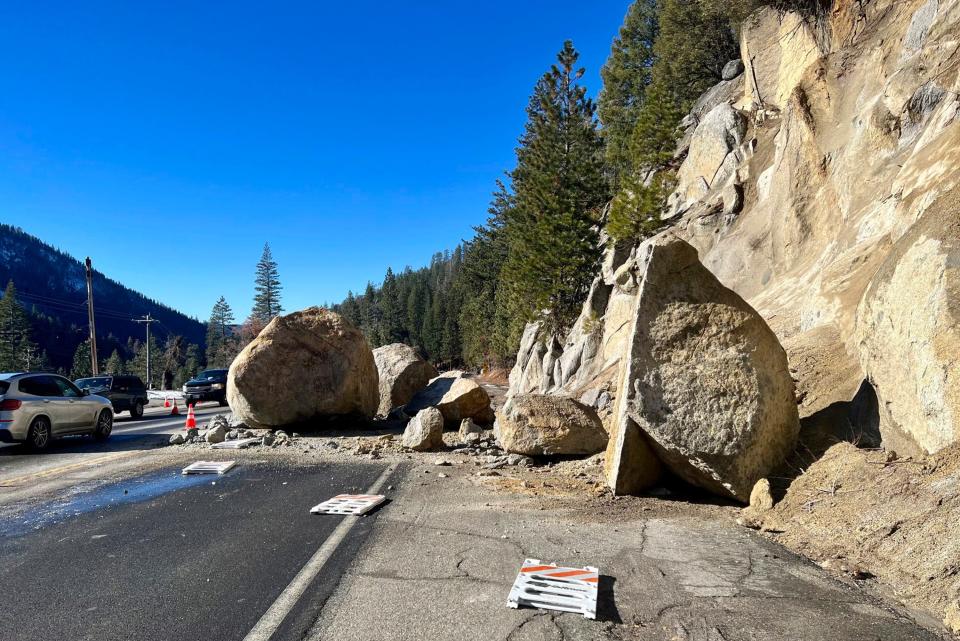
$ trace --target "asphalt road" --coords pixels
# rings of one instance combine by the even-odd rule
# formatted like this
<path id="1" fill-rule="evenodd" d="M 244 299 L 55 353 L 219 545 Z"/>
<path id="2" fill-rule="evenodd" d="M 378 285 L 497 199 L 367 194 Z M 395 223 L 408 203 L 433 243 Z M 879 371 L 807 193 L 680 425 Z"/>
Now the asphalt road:
<path id="1" fill-rule="evenodd" d="M 66 499 L 0 520 L 0 640 L 13 641 L 64 639 L 109 641 L 286 639 L 302 639 L 378 517 L 376 513 L 361 517 L 311 515 L 309 507 L 342 492 L 361 492 L 396 481 L 397 473 L 385 465 L 342 464 L 296 468 L 278 464 L 246 463 L 219 477 L 182 476 L 178 469 L 166 469 Z M 315 575 L 301 571 L 311 566 Z M 300 586 L 291 593 L 291 581 Z M 271 619 L 265 628 L 260 618 Z"/>
<path id="2" fill-rule="evenodd" d="M 143 419 L 131 419 L 127 413 L 116 416 L 112 436 L 108 441 L 101 443 L 85 436 L 72 436 L 54 440 L 46 452 L 34 453 L 22 444 L 10 444 L 0 445 L 0 489 L 30 486 L 72 467 L 91 466 L 127 457 L 135 457 L 167 441 L 169 435 L 182 430 L 186 419 L 185 415 L 169 416 L 170 410 L 162 407 L 147 408 Z M 201 425 L 215 415 L 229 411 L 211 402 L 196 410 L 197 424 Z"/>

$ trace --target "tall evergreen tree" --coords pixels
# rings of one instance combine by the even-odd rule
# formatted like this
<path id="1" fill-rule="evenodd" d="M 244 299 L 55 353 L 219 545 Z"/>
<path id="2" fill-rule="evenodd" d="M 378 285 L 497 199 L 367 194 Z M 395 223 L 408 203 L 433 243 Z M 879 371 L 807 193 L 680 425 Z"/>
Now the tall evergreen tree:
<path id="1" fill-rule="evenodd" d="M 540 320 L 551 331 L 562 331 L 572 322 L 588 289 L 599 254 L 598 211 L 609 196 L 604 174 L 603 149 L 593 103 L 586 95 L 586 88 L 578 82 L 585 71 L 577 66 L 579 55 L 568 40 L 557 56 L 558 62 L 537 83 L 527 109 L 528 119 L 517 152 L 517 167 L 510 173 L 514 202 L 507 224 L 509 250 L 502 272 L 512 316 L 525 320 Z"/>
<path id="2" fill-rule="evenodd" d="M 630 148 L 632 135 L 651 77 L 651 72 L 654 61 L 654 45 L 659 31 L 658 10 L 658 0 L 635 0 L 630 6 L 618 34 L 613 43 L 610 55 L 601 70 L 603 86 L 598 98 L 598 115 L 603 126 L 602 133 L 606 147 L 606 161 L 614 182 L 617 186 L 623 176 L 633 171 L 633 160 Z"/>
<path id="3" fill-rule="evenodd" d="M 213 361 L 224 346 L 224 343 L 232 338 L 233 334 L 232 326 L 235 320 L 232 309 L 222 295 L 212 308 L 210 319 L 207 324 L 206 347 L 206 357 L 208 362 Z"/>
<path id="4" fill-rule="evenodd" d="M 0 371 L 16 371 L 34 369 L 39 365 L 40 357 L 36 346 L 31 340 L 31 329 L 28 315 L 18 301 L 14 282 L 9 280 L 0 303 Z"/>
<path id="5" fill-rule="evenodd" d="M 635 123 L 629 142 L 631 170 L 621 176 L 618 193 L 612 203 L 606 229 L 614 239 L 632 240 L 650 235 L 660 227 L 662 210 L 675 181 L 674 160 L 680 120 L 702 93 L 720 80 L 724 63 L 739 55 L 731 21 L 742 15 L 743 5 L 739 0 L 660 0 L 658 19 L 659 34 L 653 48 L 653 63 L 641 107 L 635 112 Z"/>
<path id="6" fill-rule="evenodd" d="M 267 323 L 283 311 L 280 301 L 280 293 L 282 289 L 279 279 L 278 267 L 273 257 L 269 244 L 265 243 L 262 255 L 257 265 L 255 280 L 255 292 L 254 305 L 252 313 L 253 318 L 263 324 Z"/>
<path id="7" fill-rule="evenodd" d="M 70 373 L 70 378 L 74 380 L 81 378 L 92 376 L 91 349 L 89 339 L 79 343 L 74 353 L 72 367 Z"/>
<path id="8" fill-rule="evenodd" d="M 117 375 L 124 374 L 126 369 L 125 364 L 117 349 L 114 349 L 109 358 L 103 363 L 102 372 L 105 374 Z"/>

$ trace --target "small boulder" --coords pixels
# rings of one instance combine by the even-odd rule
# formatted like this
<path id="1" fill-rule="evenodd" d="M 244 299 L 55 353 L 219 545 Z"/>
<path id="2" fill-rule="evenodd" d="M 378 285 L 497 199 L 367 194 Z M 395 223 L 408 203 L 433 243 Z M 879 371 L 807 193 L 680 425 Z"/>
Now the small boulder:
<path id="1" fill-rule="evenodd" d="M 206 443 L 214 444 L 224 442 L 227 434 L 227 430 L 225 426 L 221 424 L 217 424 L 207 429 L 205 436 Z"/>
<path id="2" fill-rule="evenodd" d="M 409 414 L 415 413 L 427 407 L 436 407 L 442 414 L 446 423 L 459 424 L 464 418 L 472 418 L 478 422 L 490 419 L 490 398 L 486 391 L 478 384 L 460 371 L 451 371 L 443 374 L 432 380 L 426 388 L 417 393 L 405 407 L 405 411 Z"/>
<path id="3" fill-rule="evenodd" d="M 170 436 L 168 443 L 171 445 L 179 445 L 184 444 L 185 440 L 183 434 L 177 433 Z"/>
<path id="4" fill-rule="evenodd" d="M 264 434 L 262 438 L 262 446 L 271 446 L 275 443 L 275 438 L 273 434 L 268 432 L 268 433 Z"/>
<path id="5" fill-rule="evenodd" d="M 263 428 L 304 422 L 321 416 L 358 415 L 371 418 L 377 410 L 379 401 L 377 368 L 370 348 L 363 334 L 338 314 L 316 307 L 311 308 L 275 318 L 243 349 L 230 366 L 227 385 L 227 399 L 236 419 L 249 426 Z"/>
<path id="6" fill-rule="evenodd" d="M 750 494 L 749 506 L 752 511 L 756 513 L 761 513 L 771 510 L 774 506 L 774 502 L 769 481 L 765 478 L 758 480 L 754 486 Z"/>
<path id="7" fill-rule="evenodd" d="M 534 394 L 519 394 L 510 398 L 498 414 L 497 421 L 500 442 L 504 450 L 511 453 L 533 456 L 546 455 L 591 455 L 603 450 L 607 442 L 607 435 L 599 418 L 593 409 L 575 400 L 565 397 Z"/>
<path id="8" fill-rule="evenodd" d="M 443 438 L 444 418 L 441 412 L 435 407 L 428 407 L 419 411 L 406 426 L 402 436 L 401 444 L 405 448 L 417 451 L 427 451 L 439 448 L 443 445 Z"/>
<path id="9" fill-rule="evenodd" d="M 743 62 L 739 59 L 734 59 L 726 63 L 722 69 L 721 74 L 722 80 L 727 81 L 732 80 L 742 74 L 745 68 Z"/>
<path id="10" fill-rule="evenodd" d="M 432 378 L 437 377 L 437 372 L 433 365 L 421 358 L 414 348 L 402 343 L 394 343 L 374 349 L 373 354 L 379 377 L 379 406 L 377 412 L 378 416 L 388 416 L 393 409 L 405 405 L 418 392 L 427 386 Z"/>
<path id="11" fill-rule="evenodd" d="M 461 422 L 458 434 L 459 440 L 465 443 L 469 441 L 469 435 L 473 434 L 481 435 L 484 429 L 476 423 L 470 418 L 464 418 Z"/>

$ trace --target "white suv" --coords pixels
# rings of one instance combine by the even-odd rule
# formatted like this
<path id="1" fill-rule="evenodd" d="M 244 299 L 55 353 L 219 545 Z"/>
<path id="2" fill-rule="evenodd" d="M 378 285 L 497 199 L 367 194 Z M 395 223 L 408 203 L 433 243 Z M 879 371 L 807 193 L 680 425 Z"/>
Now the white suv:
<path id="1" fill-rule="evenodd" d="M 44 373 L 14 373 L 0 375 L 0 442 L 26 442 L 32 449 L 41 450 L 47 448 L 54 437 L 78 434 L 88 434 L 99 440 L 106 440 L 112 432 L 113 414 L 111 403 L 108 399 L 84 392 L 65 377 Z"/>

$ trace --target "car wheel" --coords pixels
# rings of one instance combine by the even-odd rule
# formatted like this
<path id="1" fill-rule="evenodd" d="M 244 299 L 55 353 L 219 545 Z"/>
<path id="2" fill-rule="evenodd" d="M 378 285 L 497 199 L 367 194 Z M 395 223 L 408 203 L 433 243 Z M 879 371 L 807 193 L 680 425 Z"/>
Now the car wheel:
<path id="1" fill-rule="evenodd" d="M 105 409 L 99 414 L 93 434 L 94 438 L 99 441 L 104 441 L 108 439 L 112 433 L 113 417 L 111 412 Z"/>
<path id="2" fill-rule="evenodd" d="M 137 400 L 130 411 L 131 417 L 137 419 L 142 418 L 144 410 L 143 402 Z"/>
<path id="3" fill-rule="evenodd" d="M 30 448 L 35 451 L 41 451 L 48 448 L 52 439 L 52 433 L 50 421 L 44 417 L 39 417 L 34 420 L 29 429 L 27 443 Z"/>

